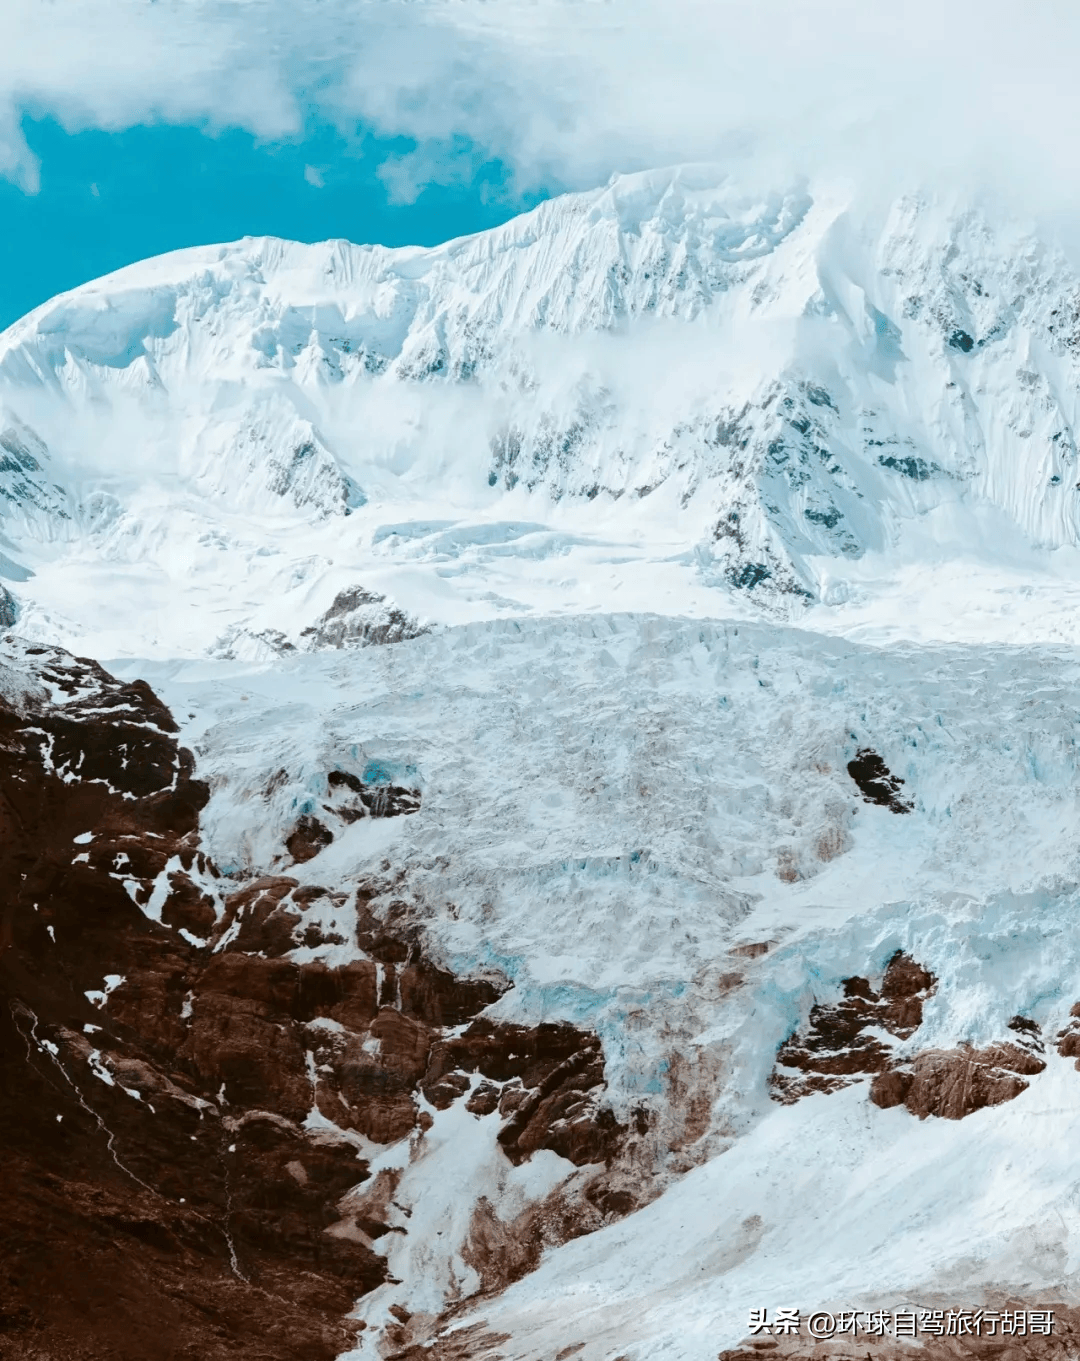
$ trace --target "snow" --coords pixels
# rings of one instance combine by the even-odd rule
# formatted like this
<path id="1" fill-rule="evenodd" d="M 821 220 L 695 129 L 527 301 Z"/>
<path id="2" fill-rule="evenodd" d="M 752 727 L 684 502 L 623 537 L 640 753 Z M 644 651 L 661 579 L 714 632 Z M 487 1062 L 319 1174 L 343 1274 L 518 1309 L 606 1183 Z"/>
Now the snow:
<path id="1" fill-rule="evenodd" d="M 1076 816 L 1077 664 L 1067 649 L 869 647 L 761 624 L 714 624 L 631 616 L 475 625 L 360 653 L 286 659 L 269 669 L 226 663 L 113 664 L 146 675 L 176 712 L 199 711 L 194 751 L 214 791 L 202 821 L 214 861 L 258 873 L 271 868 L 297 815 L 319 810 L 329 770 L 383 759 L 417 767 L 425 792 L 419 815 L 355 823 L 317 858 L 290 871 L 311 882 L 344 881 L 394 854 L 422 896 L 455 901 L 457 920 L 438 924 L 452 953 L 475 960 L 482 944 L 501 959 L 524 958 L 544 973 L 537 986 L 684 977 L 687 957 L 701 962 L 734 933 L 759 940 L 797 915 L 837 917 L 866 910 L 885 880 L 894 900 L 948 885 L 971 893 L 1026 888 L 1033 873 L 1074 875 L 1078 854 L 1067 833 Z M 918 805 L 905 819 L 861 802 L 845 766 L 862 745 L 880 751 Z M 551 897 L 585 914 L 553 927 L 543 916 L 488 923 L 482 913 L 491 893 Z M 647 927 L 653 914 L 677 907 L 687 940 L 657 942 Z M 826 831 L 854 839 L 854 850 L 825 861 L 817 848 Z M 799 869 L 795 883 L 776 878 L 784 856 Z M 245 811 L 257 796 L 263 811 L 255 826 Z"/>
<path id="2" fill-rule="evenodd" d="M 84 994 L 91 1003 L 98 1008 L 104 1007 L 110 994 L 126 980 L 123 975 L 110 974 L 105 976 L 103 988 L 99 990 L 88 990 Z"/>
<path id="3" fill-rule="evenodd" d="M 895 1309 L 909 1303 L 948 1305 L 984 1289 L 1022 1285 L 1036 1300 L 1042 1292 L 1059 1299 L 1063 1284 L 1075 1280 L 1080 1222 L 1075 1203 L 1071 1131 L 1080 1112 L 1080 1089 L 1070 1063 L 1055 1059 L 1020 1101 L 958 1121 L 915 1122 L 902 1110 L 878 1111 L 858 1087 L 769 1112 L 750 1138 L 688 1175 L 659 1200 L 624 1222 L 566 1245 L 548 1256 L 537 1271 L 482 1308 L 492 1331 L 514 1330 L 515 1354 L 533 1361 L 572 1341 L 585 1341 L 585 1361 L 626 1352 L 637 1361 L 712 1361 L 719 1349 L 745 1335 L 750 1307 Z"/>
<path id="4" fill-rule="evenodd" d="M 682 166 L 553 201 L 495 231 L 426 251 L 254 239 L 150 260 L 47 303 L 0 337 L 2 570 L 17 583 L 20 634 L 102 658 L 121 679 L 146 678 L 170 706 L 212 792 L 202 820 L 206 849 L 226 876 L 288 871 L 303 883 L 392 894 L 448 968 L 514 983 L 489 1014 L 518 1021 L 570 1020 L 600 1033 L 615 1113 L 653 1112 L 656 1199 L 623 1221 L 547 1252 L 539 1268 L 480 1311 L 523 1361 L 543 1361 L 582 1341 L 581 1361 L 703 1361 L 744 1335 L 749 1307 L 854 1308 L 968 1299 L 991 1287 L 1072 1299 L 1080 1249 L 1072 1150 L 1080 1080 L 1051 1044 L 1080 994 L 1080 769 L 1079 276 L 1055 244 L 975 203 L 912 195 L 884 205 L 825 183 L 748 196 L 712 169 Z M 864 1084 L 778 1108 L 765 1086 L 779 1044 L 851 974 L 876 978 L 902 948 L 939 979 L 909 1050 L 995 1042 L 1016 1013 L 1043 1027 L 1049 1066 L 1017 1100 L 953 1123 L 870 1106 Z M 358 1148 L 378 1171 L 398 1171 L 403 1234 L 383 1235 L 394 1281 L 365 1301 L 356 1361 L 376 1355 L 388 1306 L 432 1314 L 478 1286 L 463 1251 L 478 1196 L 508 1220 L 578 1174 L 551 1153 L 512 1169 L 496 1146 L 497 1117 L 474 1118 L 459 1101 L 410 1142 Z M 340 594 L 360 587 L 430 630 L 392 645 L 313 652 L 310 632 Z M 414 771 L 422 806 L 411 816 L 334 821 L 327 775 L 374 764 Z M 846 765 L 862 747 L 880 754 L 914 805 L 903 817 L 861 800 Z M 317 900 L 306 912 L 344 941 L 294 952 L 336 964 L 357 956 L 352 906 Z M 326 816 L 336 839 L 305 865 L 292 865 L 283 842 L 300 815 Z M 710 1109 L 705 1132 L 680 1139 L 688 1092 Z M 0 668 L 0 689 L 19 706 L 30 702 L 15 668 Z M 159 919 L 172 861 L 141 910 Z M 313 1109 L 308 1129 L 346 1138 Z"/>
<path id="5" fill-rule="evenodd" d="M 869 1106 L 864 1085 L 778 1110 L 765 1090 L 777 1045 L 851 974 L 879 976 L 892 952 L 904 948 L 940 979 L 910 1050 L 1000 1040 L 1012 1015 L 1032 1016 L 1052 1038 L 1077 999 L 1080 856 L 1072 831 L 1080 815 L 1080 666 L 1072 648 L 857 643 L 764 623 L 715 624 L 650 616 L 593 616 L 467 625 L 381 649 L 284 659 L 271 667 L 227 662 L 116 663 L 148 677 L 178 715 L 194 712 L 195 754 L 214 791 L 203 822 L 214 860 L 255 874 L 276 867 L 283 836 L 302 807 L 316 807 L 328 770 L 379 759 L 415 765 L 425 793 L 418 814 L 356 824 L 293 875 L 312 883 L 378 882 L 388 859 L 396 874 L 388 891 L 424 921 L 432 945 L 457 972 L 500 971 L 515 984 L 490 1013 L 531 1023 L 559 1018 L 594 1027 L 603 1037 L 609 1093 L 621 1118 L 642 1102 L 670 1124 L 679 1101 L 673 1070 L 698 1074 L 712 1105 L 709 1129 L 693 1148 L 669 1156 L 666 1193 L 622 1224 L 550 1252 L 538 1272 L 483 1309 L 490 1326 L 512 1331 L 521 1356 L 541 1358 L 582 1339 L 600 1356 L 705 1358 L 742 1336 L 750 1304 L 853 1305 L 969 1292 L 999 1282 L 1025 1288 L 1068 1284 L 1057 1265 L 1077 1249 L 1066 1136 L 1080 1103 L 1080 1080 L 1057 1058 L 1017 1101 L 954 1125 Z M 486 1124 L 457 1107 L 438 1113 L 424 1158 L 400 1144 L 383 1161 L 407 1169 L 396 1200 L 412 1209 L 408 1236 L 391 1235 L 397 1282 L 360 1308 L 372 1320 L 386 1302 L 430 1313 L 440 1291 L 467 1292 L 459 1198 L 510 1194 Z M 879 750 L 916 806 L 906 817 L 862 801 L 845 765 L 863 745 Z M 1042 1244 L 1060 1209 L 1066 1226 L 1030 1267 L 1024 1244 Z M 775 944 L 753 961 L 730 951 L 758 940 Z M 258 826 L 244 812 L 259 795 Z M 453 1175 L 438 1159 L 453 1149 Z"/>
<path id="6" fill-rule="evenodd" d="M 295 646 L 340 592 L 360 585 L 422 621 L 441 626 L 519 616 L 638 610 L 705 618 L 755 616 L 763 606 L 795 620 L 812 600 L 812 627 L 834 632 L 949 640 L 957 585 L 982 617 L 969 637 L 1076 642 L 1071 590 L 1078 527 L 1076 271 L 1054 243 L 976 203 L 910 195 L 884 205 L 827 182 L 749 196 L 708 166 L 619 177 L 604 189 L 554 200 L 497 230 L 425 251 L 252 239 L 145 261 L 49 302 L 0 336 L 0 436 L 13 448 L 2 529 L 5 559 L 15 563 L 23 633 L 101 656 L 192 656 L 228 650 L 262 661 Z"/>
<path id="7" fill-rule="evenodd" d="M 501 1122 L 497 1113 L 477 1118 L 459 1102 L 443 1112 L 427 1108 L 434 1121 L 430 1129 L 408 1147 L 395 1146 L 370 1164 L 372 1177 L 385 1169 L 401 1169 L 403 1174 L 394 1192 L 390 1219 L 391 1231 L 378 1241 L 385 1249 L 391 1280 L 364 1298 L 357 1312 L 368 1321 L 391 1321 L 385 1310 L 392 1304 L 402 1305 L 412 1313 L 438 1314 L 445 1302 L 473 1293 L 480 1284 L 477 1272 L 460 1257 L 460 1245 L 466 1240 L 478 1190 L 507 1219 L 542 1197 L 576 1171 L 571 1163 L 546 1149 L 539 1152 L 530 1163 L 516 1168 L 507 1162 L 495 1140 Z M 371 1340 L 361 1335 L 356 1351 L 345 1354 L 358 1359 L 379 1356 L 373 1328 Z M 394 1207 L 403 1205 L 410 1207 L 407 1215 Z"/>

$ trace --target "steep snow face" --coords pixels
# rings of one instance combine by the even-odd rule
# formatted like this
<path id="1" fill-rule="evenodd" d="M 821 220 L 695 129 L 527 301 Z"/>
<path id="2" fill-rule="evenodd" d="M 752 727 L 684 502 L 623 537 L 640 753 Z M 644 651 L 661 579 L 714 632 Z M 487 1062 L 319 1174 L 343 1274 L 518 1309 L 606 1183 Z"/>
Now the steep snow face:
<path id="1" fill-rule="evenodd" d="M 645 1110 L 650 1123 L 636 1150 L 636 1183 L 662 1195 L 624 1220 L 551 1251 L 536 1271 L 476 1311 L 528 1361 L 544 1361 L 581 1342 L 587 1361 L 708 1361 L 745 1332 L 748 1307 L 836 1308 L 972 1302 L 985 1290 L 1071 1290 L 1079 1244 L 1071 1131 L 1080 1112 L 1080 1075 L 1053 1045 L 1080 993 L 1077 934 L 1078 662 L 1070 649 L 867 647 L 772 625 L 611 617 L 473 625 L 346 656 L 294 657 L 271 668 L 207 661 L 136 667 L 174 708 L 213 792 L 203 818 L 210 852 L 226 871 L 287 872 L 310 884 L 366 884 L 375 910 L 416 925 L 454 971 L 496 970 L 515 984 L 487 1014 L 523 1024 L 566 1019 L 602 1036 L 609 1096 L 620 1119 Z M 953 1121 L 876 1108 L 858 1071 L 850 1088 L 778 1106 L 768 1086 L 778 1047 L 854 975 L 879 981 L 893 952 L 904 950 L 937 980 L 904 1053 L 1000 1042 L 1017 1014 L 1043 1034 L 1046 1065 L 1016 1099 Z M 494 1126 L 458 1107 L 439 1113 L 428 1145 L 386 1148 L 379 1166 L 403 1171 L 395 1198 L 408 1234 L 380 1238 L 394 1280 L 357 1305 L 369 1325 L 356 1357 L 377 1357 L 389 1306 L 427 1315 L 476 1290 L 477 1224 L 462 1204 L 486 1196 L 513 1237 L 514 1203 L 548 1194 L 571 1170 L 540 1159 L 527 1194 L 494 1146 Z M 414 816 L 344 822 L 335 816 L 332 774 L 376 771 L 421 791 Z M 848 763 L 872 749 L 890 771 L 895 807 L 865 799 Z M 319 816 L 335 837 L 307 862 L 292 866 L 284 846 L 297 818 Z M 356 953 L 349 939 L 295 954 L 341 964 Z"/>
<path id="2" fill-rule="evenodd" d="M 366 590 L 422 623 L 452 623 L 517 614 L 635 607 L 713 616 L 766 609 L 813 617 L 822 628 L 864 627 L 868 601 L 881 634 L 909 632 L 914 577 L 935 567 L 939 598 L 953 596 L 958 573 L 999 637 L 1016 633 L 1007 605 L 1073 569 L 1080 510 L 1076 441 L 1080 282 L 1065 258 L 1027 231 L 974 207 L 911 196 L 879 209 L 827 185 L 749 196 L 711 169 L 687 168 L 618 178 L 603 190 L 556 199 L 496 230 L 430 250 L 254 240 L 175 253 L 122 271 L 46 304 L 0 337 L 0 397 L 5 405 L 2 571 L 38 574 L 23 586 L 24 628 L 106 654 L 230 652 L 258 656 L 298 646 L 343 591 Z M 1073 637 L 1072 611 L 1026 606 L 1027 637 Z M 119 607 L 116 570 L 141 588 Z"/>

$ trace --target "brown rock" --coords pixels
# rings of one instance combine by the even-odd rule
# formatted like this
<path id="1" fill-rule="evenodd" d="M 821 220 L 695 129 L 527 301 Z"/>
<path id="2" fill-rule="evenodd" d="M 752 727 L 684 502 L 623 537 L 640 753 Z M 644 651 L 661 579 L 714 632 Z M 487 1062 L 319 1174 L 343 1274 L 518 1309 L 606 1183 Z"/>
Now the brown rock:
<path id="1" fill-rule="evenodd" d="M 233 1106 L 258 1106 L 300 1122 L 311 1106 L 311 1086 L 306 1070 L 305 1052 L 295 1023 L 272 1020 L 265 1016 L 266 1004 L 217 992 L 206 992 L 198 997 L 188 1036 L 177 1057 L 190 1064 L 211 1093 L 224 1089 L 224 1100 Z"/>
<path id="2" fill-rule="evenodd" d="M 888 1109 L 905 1103 L 915 1076 L 909 1071 L 890 1069 L 877 1075 L 871 1085 L 870 1100 L 883 1109 Z"/>
<path id="3" fill-rule="evenodd" d="M 499 1142 L 513 1163 L 520 1163 L 540 1148 L 552 1149 L 578 1165 L 609 1161 L 626 1131 L 601 1104 L 599 1099 L 603 1084 L 603 1058 L 598 1041 L 590 1040 L 551 1071 L 513 1112 L 498 1135 Z"/>
<path id="4" fill-rule="evenodd" d="M 884 1030 L 898 1039 L 906 1039 L 921 1025 L 923 1004 L 937 983 L 933 976 L 900 950 L 889 959 L 878 994 L 866 978 L 855 976 L 843 980 L 843 1000 L 812 1007 L 807 1028 L 789 1037 L 780 1047 L 769 1087 L 773 1098 L 787 1105 L 812 1092 L 837 1090 L 863 1074 L 881 1073 L 890 1065 L 893 1046 L 867 1030 Z"/>
<path id="5" fill-rule="evenodd" d="M 162 920 L 172 927 L 185 929 L 195 936 L 204 939 L 210 937 L 217 920 L 217 910 L 214 899 L 200 890 L 187 875 L 175 871 L 169 875 L 169 895 L 162 909 Z"/>
<path id="6" fill-rule="evenodd" d="M 770 941 L 748 943 L 732 948 L 731 953 L 734 955 L 751 959 L 757 958 L 768 952 L 776 942 Z"/>
<path id="7" fill-rule="evenodd" d="M 400 997 L 402 1009 L 434 1026 L 456 1027 L 471 1019 L 501 996 L 501 990 L 486 980 L 459 979 L 448 972 L 420 962 L 401 969 L 399 976 Z"/>
<path id="8" fill-rule="evenodd" d="M 302 863 L 311 859 L 333 842 L 333 835 L 325 825 L 312 815 L 301 815 L 285 842 L 289 854 L 295 862 Z"/>
<path id="9" fill-rule="evenodd" d="M 570 1025 L 506 1026 L 479 1015 L 503 990 L 497 981 L 458 978 L 428 959 L 403 904 L 391 903 L 382 921 L 358 893 L 359 944 L 371 956 L 342 967 L 290 961 L 309 904 L 334 894 L 280 875 L 205 893 L 194 876 L 219 877 L 198 847 L 198 815 L 208 796 L 189 754 L 175 747 L 175 723 L 146 685 L 120 686 L 98 667 L 47 648 L 26 653 L 72 701 L 59 713 L 43 688 L 25 712 L 0 698 L 0 980 L 9 1005 L 0 1009 L 0 1110 L 7 1160 L 0 1193 L 0 1320 L 5 1355 L 27 1361 L 328 1361 L 350 1346 L 357 1326 L 343 1318 L 356 1299 L 385 1279 L 386 1262 L 369 1243 L 390 1230 L 384 1210 L 341 1219 L 336 1204 L 368 1177 L 350 1144 L 308 1132 L 302 1124 L 314 1104 L 330 1122 L 382 1143 L 433 1123 L 416 1108 L 419 1088 L 446 1105 L 474 1088 L 468 1107 L 478 1115 L 502 1110 L 506 1153 L 518 1161 L 549 1147 L 582 1164 L 610 1159 L 625 1133 L 603 1105 L 603 1057 L 597 1037 Z M 536 1261 L 542 1245 L 596 1226 L 631 1206 L 615 1183 L 596 1190 L 596 1203 L 530 1221 L 521 1261 Z M 161 921 L 150 921 L 131 897 L 147 902 L 153 879 L 174 856 L 185 869 L 172 872 Z M 45 757 L 62 751 L 81 778 L 60 779 Z M 124 978 L 103 1001 L 105 976 Z"/>
<path id="10" fill-rule="evenodd" d="M 1046 1064 L 1017 1045 L 1003 1042 L 979 1051 L 966 1044 L 950 1051 L 928 1051 L 919 1055 L 902 1069 L 882 1074 L 872 1085 L 869 1099 L 880 1106 L 904 1105 L 921 1119 L 934 1115 L 949 1119 L 960 1119 L 976 1110 L 1015 1099 L 1029 1086 L 1023 1076 L 1041 1071 Z"/>
<path id="11" fill-rule="evenodd" d="M 446 1109 L 469 1090 L 471 1083 L 470 1076 L 461 1072 L 455 1072 L 442 1077 L 424 1087 L 424 1093 L 428 1101 L 438 1109 Z"/>
<path id="12" fill-rule="evenodd" d="M 490 1083 L 482 1082 L 475 1089 L 466 1104 L 466 1109 L 478 1117 L 490 1114 L 499 1107 L 500 1089 Z"/>
<path id="13" fill-rule="evenodd" d="M 266 876 L 258 878 L 227 898 L 223 915 L 214 935 L 214 944 L 228 936 L 232 951 L 280 955 L 295 947 L 293 931 L 300 921 L 300 912 L 288 902 L 297 884 L 296 880 L 286 876 Z"/>
<path id="14" fill-rule="evenodd" d="M 208 797 L 188 754 L 175 748 L 175 724 L 146 685 L 120 686 L 94 664 L 39 647 L 25 651 L 32 696 L 22 709 L 0 699 L 0 832 L 0 935 L 0 1114 L 5 1138 L 5 1175 L 0 1180 L 0 1350 L 14 1361 L 233 1361 L 329 1361 L 348 1346 L 353 1331 L 334 1322 L 386 1274 L 384 1261 L 355 1244 L 337 1245 L 325 1236 L 337 1196 L 367 1175 L 350 1146 L 320 1144 L 275 1110 L 303 1114 L 311 1102 L 290 1089 L 297 1058 L 293 1022 L 275 1010 L 297 987 L 277 961 L 210 958 L 170 929 L 169 920 L 207 929 L 206 904 L 176 875 L 164 922 L 149 922 L 111 872 L 126 876 L 144 902 L 147 882 L 175 854 L 190 868 L 198 811 Z M 100 1009 L 86 1001 L 108 973 L 125 977 Z M 32 688 L 35 666 L 69 701 L 58 706 Z M 233 1100 L 226 1129 L 216 1098 L 222 1073 Z M 241 1102 L 245 1082 L 264 1114 L 253 1121 Z M 49 748 L 60 766 L 78 777 L 61 779 L 44 755 Z"/>
<path id="15" fill-rule="evenodd" d="M 370 961 L 358 960 L 332 970 L 318 961 L 300 966 L 298 989 L 298 1016 L 306 1020 L 319 1015 L 331 1017 L 350 1030 L 365 1030 L 374 1019 L 377 1011 L 376 992 L 376 967 Z"/>
<path id="16" fill-rule="evenodd" d="M 1076 1067 L 1080 1071 L 1080 1002 L 1073 1005 L 1070 1011 L 1070 1019 L 1065 1028 L 1057 1036 L 1057 1052 L 1064 1057 L 1072 1057 L 1077 1059 Z"/>

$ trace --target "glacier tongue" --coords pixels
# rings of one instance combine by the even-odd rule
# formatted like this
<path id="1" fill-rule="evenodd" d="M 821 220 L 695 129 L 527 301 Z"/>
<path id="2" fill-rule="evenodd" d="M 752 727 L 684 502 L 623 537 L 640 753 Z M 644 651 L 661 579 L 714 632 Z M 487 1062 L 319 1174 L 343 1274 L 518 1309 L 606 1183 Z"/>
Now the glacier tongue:
<path id="1" fill-rule="evenodd" d="M 185 251 L 134 266 L 47 303 L 0 337 L 0 397 L 9 410 L 2 527 L 5 557 L 27 573 L 25 629 L 106 654 L 205 654 L 228 636 L 279 633 L 292 647 L 343 590 L 369 590 L 424 624 L 598 608 L 680 610 L 703 617 L 767 611 L 843 630 L 854 606 L 876 599 L 885 636 L 910 629 L 907 582 L 920 567 L 935 568 L 946 600 L 959 572 L 992 614 L 1008 613 L 1017 592 L 1070 572 L 1080 514 L 1075 440 L 1080 281 L 1061 252 L 987 208 L 912 195 L 880 208 L 824 184 L 751 197 L 706 167 L 620 177 L 604 189 L 551 201 L 503 227 L 431 250 L 295 244 L 265 238 Z M 121 611 L 112 585 L 119 567 L 141 587 Z M 1057 636 L 1063 622 L 1025 618 L 1028 638 Z M 1018 581 L 1001 579 L 1003 542 Z"/>
<path id="2" fill-rule="evenodd" d="M 308 883 L 362 884 L 385 919 L 415 923 L 453 970 L 499 969 L 514 985 L 487 1014 L 519 1024 L 568 1020 L 603 1037 L 608 1095 L 618 1119 L 646 1122 L 626 1157 L 652 1203 L 547 1255 L 536 1271 L 472 1311 L 534 1361 L 586 1340 L 586 1356 L 706 1361 L 743 1334 L 749 1301 L 873 1309 L 949 1296 L 954 1305 L 997 1289 L 1062 1290 L 1078 1241 L 1067 1137 L 1080 1109 L 1080 1079 L 1052 1044 L 1077 999 L 1080 955 L 1072 925 L 1078 900 L 1076 655 L 1042 648 L 868 647 L 773 625 L 608 617 L 476 624 L 351 655 L 295 656 L 270 668 L 232 663 L 137 664 L 179 716 L 214 792 L 203 816 L 209 853 L 231 873 L 281 873 L 297 814 L 322 817 L 335 839 L 289 873 Z M 781 1107 L 768 1094 L 777 1048 L 854 976 L 878 980 L 897 949 L 916 959 L 936 980 L 906 1052 L 953 1053 L 957 1044 L 992 1045 L 1022 1015 L 1045 1037 L 1045 1065 L 1017 1100 L 955 1120 L 917 1119 L 867 1102 L 867 1079 Z M 386 1149 L 380 1167 L 404 1169 L 395 1198 L 410 1211 L 406 1236 L 386 1245 L 394 1280 L 357 1305 L 369 1327 L 355 1356 L 376 1357 L 389 1304 L 422 1320 L 439 1311 L 439 1289 L 470 1294 L 482 1229 L 461 1203 L 485 1196 L 513 1231 L 522 1189 L 493 1152 L 493 1127 L 455 1108 L 438 1116 L 428 1146 Z M 418 817 L 335 822 L 334 770 L 410 771 L 424 798 Z M 865 799 L 848 763 L 872 749 L 904 797 L 893 807 Z M 540 1160 L 530 1195 L 553 1196 L 567 1170 Z M 322 957 L 340 963 L 351 947 L 326 946 Z"/>

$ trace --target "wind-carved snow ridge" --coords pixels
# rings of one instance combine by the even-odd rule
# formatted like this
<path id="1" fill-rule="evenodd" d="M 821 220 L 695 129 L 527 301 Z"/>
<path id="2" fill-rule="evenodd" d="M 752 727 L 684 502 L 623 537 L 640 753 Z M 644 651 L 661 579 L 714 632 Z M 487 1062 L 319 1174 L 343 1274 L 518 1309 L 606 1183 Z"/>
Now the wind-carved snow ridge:
<path id="1" fill-rule="evenodd" d="M 972 631 L 1012 637 L 1021 613 L 1026 638 L 1074 638 L 1074 603 L 1054 594 L 1058 576 L 1071 574 L 1080 515 L 1076 452 L 1080 279 L 1060 251 L 988 208 L 910 194 L 882 210 L 824 184 L 750 195 L 707 166 L 619 177 L 602 190 L 555 199 L 497 229 L 429 250 L 255 239 L 174 253 L 121 271 L 44 305 L 0 337 L 0 398 L 5 406 L 0 574 L 19 582 L 24 632 L 106 654 L 267 654 L 307 646 L 341 592 L 364 591 L 422 627 L 528 614 L 639 607 L 709 616 L 768 612 L 842 631 L 869 625 L 885 636 L 943 635 L 948 626 L 934 606 L 956 592 L 926 579 L 943 558 L 966 580 Z M 320 646 L 362 646 L 381 640 L 363 627 Z M 141 586 L 118 607 L 116 572 Z M 929 606 L 915 624 L 910 600 Z"/>

